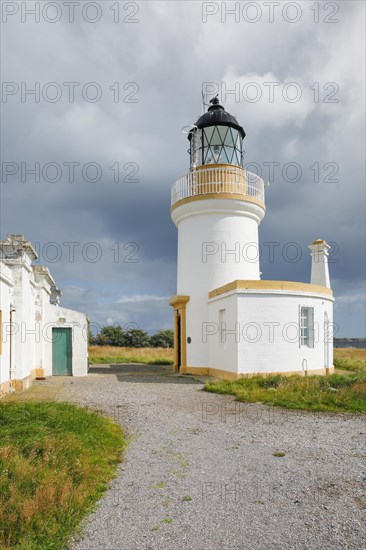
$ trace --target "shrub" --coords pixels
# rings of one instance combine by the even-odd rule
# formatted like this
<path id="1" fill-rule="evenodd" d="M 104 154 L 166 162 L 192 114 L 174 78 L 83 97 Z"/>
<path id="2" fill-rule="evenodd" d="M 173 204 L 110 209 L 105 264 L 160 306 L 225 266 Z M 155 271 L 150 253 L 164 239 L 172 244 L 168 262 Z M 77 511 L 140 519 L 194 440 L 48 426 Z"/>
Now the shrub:
<path id="1" fill-rule="evenodd" d="M 125 341 L 123 345 L 127 347 L 140 348 L 148 347 L 150 343 L 150 339 L 148 333 L 141 329 L 135 329 L 135 328 L 127 331 L 124 335 L 123 341 Z"/>
<path id="2" fill-rule="evenodd" d="M 124 346 L 124 335 L 122 327 L 119 325 L 115 326 L 107 326 L 103 327 L 100 333 L 94 339 L 94 343 L 98 345 L 120 346 Z"/>
<path id="3" fill-rule="evenodd" d="M 165 329 L 167 330 L 161 330 L 157 332 L 157 333 L 150 337 L 150 344 L 152 347 L 169 348 L 173 348 L 174 346 L 174 331 L 169 329 Z"/>

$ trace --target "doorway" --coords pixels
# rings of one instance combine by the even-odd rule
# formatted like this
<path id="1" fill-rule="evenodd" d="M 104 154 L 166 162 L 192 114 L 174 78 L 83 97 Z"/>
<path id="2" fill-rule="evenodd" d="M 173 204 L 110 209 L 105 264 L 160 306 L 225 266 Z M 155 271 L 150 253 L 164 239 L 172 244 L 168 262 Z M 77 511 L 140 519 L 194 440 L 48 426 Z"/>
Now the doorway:
<path id="1" fill-rule="evenodd" d="M 186 305 L 189 301 L 189 296 L 175 296 L 170 299 L 169 303 L 174 309 L 174 365 L 173 370 L 182 374 L 186 374 L 187 359 L 186 340 Z"/>
<path id="2" fill-rule="evenodd" d="M 182 344 L 181 339 L 181 316 L 178 312 L 177 315 L 177 324 L 176 328 L 177 334 L 177 363 L 176 367 L 178 372 L 180 371 L 181 363 L 181 356 L 182 358 L 181 347 Z"/>
<path id="3" fill-rule="evenodd" d="M 61 328 L 57 327 L 52 329 L 52 372 L 53 376 L 72 376 L 72 328 Z"/>

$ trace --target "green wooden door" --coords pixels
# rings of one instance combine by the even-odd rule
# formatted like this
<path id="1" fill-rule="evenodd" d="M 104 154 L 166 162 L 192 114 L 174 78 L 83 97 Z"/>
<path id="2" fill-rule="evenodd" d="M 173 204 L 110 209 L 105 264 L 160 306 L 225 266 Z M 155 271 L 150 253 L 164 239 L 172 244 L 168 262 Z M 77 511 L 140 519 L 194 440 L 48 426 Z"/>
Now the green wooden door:
<path id="1" fill-rule="evenodd" d="M 52 340 L 53 364 L 52 371 L 53 375 L 72 375 L 72 339 L 71 328 L 52 328 Z"/>

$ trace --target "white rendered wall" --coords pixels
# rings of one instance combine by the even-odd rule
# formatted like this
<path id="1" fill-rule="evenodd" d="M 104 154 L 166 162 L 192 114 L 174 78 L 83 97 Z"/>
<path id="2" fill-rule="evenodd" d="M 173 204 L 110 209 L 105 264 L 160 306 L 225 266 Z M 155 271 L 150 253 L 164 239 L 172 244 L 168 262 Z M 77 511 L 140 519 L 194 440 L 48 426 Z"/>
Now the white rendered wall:
<path id="1" fill-rule="evenodd" d="M 210 363 L 209 367 L 225 370 L 243 374 L 251 373 L 302 372 L 305 367 L 309 373 L 313 370 L 319 370 L 325 368 L 325 346 L 328 345 L 329 357 L 329 366 L 333 366 L 333 345 L 325 335 L 324 328 L 324 320 L 326 312 L 331 328 L 333 321 L 333 300 L 329 297 L 312 294 L 290 294 L 285 291 L 279 292 L 239 291 L 210 300 L 210 321 L 218 322 L 220 309 L 231 306 L 233 313 L 237 307 L 237 324 L 227 325 L 228 330 L 236 330 L 236 334 L 227 334 L 227 345 L 232 356 L 234 349 L 237 353 L 237 362 L 233 361 L 229 370 L 224 355 L 220 351 L 219 334 L 211 337 Z M 314 348 L 300 346 L 299 335 L 299 309 L 302 306 L 314 308 L 315 337 Z M 231 303 L 229 297 L 235 298 Z M 234 313 L 229 317 L 233 319 Z"/>
<path id="2" fill-rule="evenodd" d="M 260 273 L 258 247 L 258 226 L 264 215 L 264 210 L 255 204 L 237 200 L 227 199 L 205 199 L 186 203 L 173 210 L 172 217 L 178 228 L 178 267 L 177 294 L 189 294 L 188 290 L 195 289 L 197 294 L 207 293 L 212 290 L 237 279 L 260 280 Z M 193 276 L 196 280 L 192 281 Z"/>
<path id="3" fill-rule="evenodd" d="M 37 329 L 35 321 L 35 307 L 33 281 L 33 274 L 30 267 L 31 263 L 31 259 L 27 257 L 24 262 L 15 264 L 11 266 L 13 275 L 14 286 L 13 293 L 13 302 L 15 309 L 12 317 L 14 329 L 14 352 L 12 361 L 14 368 L 14 378 L 19 380 L 28 377 L 30 373 L 35 367 L 35 341 L 37 337 Z"/>
<path id="4" fill-rule="evenodd" d="M 204 200 L 191 201 L 181 205 L 172 211 L 172 218 L 178 229 L 177 294 L 190 296 L 186 309 L 186 334 L 192 341 L 187 347 L 187 365 L 194 367 L 206 367 L 209 361 L 208 346 L 202 343 L 202 326 L 209 321 L 208 312 L 208 294 L 211 290 L 238 279 L 247 279 L 256 280 L 260 279 L 260 273 L 258 247 L 258 226 L 264 215 L 264 210 L 256 204 L 239 200 L 227 199 L 202 199 Z"/>
<path id="5" fill-rule="evenodd" d="M 44 311 L 45 304 L 49 301 L 49 294 L 43 286 L 39 286 L 34 289 L 35 299 L 35 323 L 36 323 L 39 335 L 37 338 L 37 342 L 35 348 L 35 353 L 34 364 L 36 369 L 41 369 L 45 363 L 44 358 L 44 336 L 42 330 L 43 329 Z"/>
<path id="6" fill-rule="evenodd" d="M 45 310 L 45 323 L 47 323 L 43 330 L 44 336 L 44 366 L 46 376 L 52 376 L 52 326 L 63 328 L 72 328 L 72 376 L 83 376 L 87 375 L 88 357 L 88 345 L 87 338 L 88 332 L 87 317 L 82 313 L 59 306 L 48 304 Z M 65 322 L 60 322 L 60 319 L 65 319 Z"/>
<path id="7" fill-rule="evenodd" d="M 10 308 L 12 301 L 12 290 L 13 286 L 12 281 L 12 273 L 9 267 L 0 261 L 0 309 L 2 312 L 2 352 L 0 355 L 0 385 L 8 381 L 10 377 L 10 337 L 7 335 L 10 321 Z"/>
<path id="8" fill-rule="evenodd" d="M 30 281 L 29 273 L 19 266 L 14 266 L 10 273 L 16 273 L 16 281 L 18 286 L 14 289 L 14 297 L 10 293 L 11 287 L 1 281 L 1 308 L 3 316 L 3 325 L 9 322 L 10 303 L 15 304 L 16 310 L 13 314 L 13 354 L 12 361 L 14 368 L 12 379 L 26 379 L 35 368 L 43 368 L 47 376 L 52 376 L 52 327 L 72 327 L 72 375 L 77 376 L 83 376 L 87 374 L 88 357 L 87 334 L 87 319 L 84 314 L 68 309 L 50 304 L 47 289 L 43 287 L 34 288 Z M 5 383 L 9 379 L 10 361 L 10 339 L 8 335 L 2 347 L 3 352 L 0 356 L 0 384 Z M 67 320 L 60 324 L 59 318 Z"/>
<path id="9" fill-rule="evenodd" d="M 209 349 L 209 362 L 207 366 L 224 371 L 238 373 L 238 346 L 235 341 L 235 335 L 225 334 L 225 327 L 227 331 L 235 330 L 235 324 L 237 321 L 237 307 L 238 303 L 236 293 L 224 296 L 218 300 L 209 303 L 209 323 L 204 327 L 203 340 Z M 220 319 L 220 311 L 224 312 Z M 223 316 L 223 323 L 221 320 Z"/>

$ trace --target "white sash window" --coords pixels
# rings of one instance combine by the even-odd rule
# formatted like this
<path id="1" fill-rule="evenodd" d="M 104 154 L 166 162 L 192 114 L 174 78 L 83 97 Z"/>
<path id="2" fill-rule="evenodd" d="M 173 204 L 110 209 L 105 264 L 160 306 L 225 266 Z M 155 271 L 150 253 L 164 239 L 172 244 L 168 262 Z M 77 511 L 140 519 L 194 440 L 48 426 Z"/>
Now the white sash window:
<path id="1" fill-rule="evenodd" d="M 314 307 L 300 307 L 300 345 L 312 348 L 314 347 Z"/>

